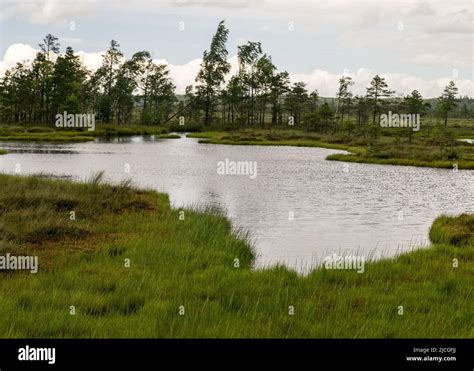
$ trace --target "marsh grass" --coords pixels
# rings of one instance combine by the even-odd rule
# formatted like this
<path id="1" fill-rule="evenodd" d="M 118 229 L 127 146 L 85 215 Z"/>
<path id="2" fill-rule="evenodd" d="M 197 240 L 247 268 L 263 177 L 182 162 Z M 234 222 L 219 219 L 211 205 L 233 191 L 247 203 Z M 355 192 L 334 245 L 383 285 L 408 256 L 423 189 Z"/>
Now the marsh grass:
<path id="1" fill-rule="evenodd" d="M 164 139 L 177 137 L 173 135 L 167 135 L 168 130 L 162 127 L 139 125 L 125 125 L 97 124 L 95 130 L 89 132 L 86 128 L 81 130 L 75 129 L 58 129 L 53 126 L 41 125 L 43 126 L 34 126 L 25 124 L 20 126 L 16 125 L 0 125 L 0 141 L 28 141 L 51 142 L 83 142 L 92 141 L 98 137 L 109 137 L 139 135 L 156 135 L 160 138 Z"/>
<path id="2" fill-rule="evenodd" d="M 334 154 L 327 156 L 327 160 L 338 161 L 424 167 L 443 168 L 474 169 L 474 145 L 466 143 L 456 142 L 455 138 L 467 134 L 469 126 L 466 122 L 462 125 L 458 124 L 453 128 L 426 127 L 422 133 L 418 132 L 414 134 L 413 143 L 408 143 L 407 139 L 403 137 L 403 130 L 380 129 L 380 134 L 375 138 L 344 134 L 343 132 L 333 133 L 317 133 L 294 129 L 274 129 L 272 133 L 267 130 L 248 128 L 232 132 L 222 132 L 214 131 L 188 134 L 187 136 L 193 138 L 200 138 L 199 143 L 238 145 L 259 145 L 316 147 L 349 151 L 347 154 Z"/>
<path id="3" fill-rule="evenodd" d="M 367 263 L 363 275 L 354 271 L 317 269 L 304 277 L 282 266 L 257 271 L 252 269 L 254 254 L 246 234 L 235 230 L 219 209 L 184 209 L 184 220 L 180 220 L 180 210 L 170 207 L 167 196 L 156 192 L 137 190 L 128 183 L 117 185 L 102 184 L 103 176 L 97 174 L 85 183 L 72 183 L 68 181 L 0 175 L 0 201 L 1 251 L 39 255 L 39 271 L 36 275 L 24 272 L 0 274 L 0 337 L 228 337 L 349 337 L 473 337 L 474 247 L 471 240 L 462 246 L 452 245 L 453 239 L 436 237 L 453 233 L 458 220 L 464 226 L 472 226 L 463 219 L 443 217 L 434 222 L 431 234 L 440 243 L 426 249 L 421 249 L 390 259 Z M 69 220 L 70 210 L 76 210 L 76 221 Z M 453 258 L 459 259 L 459 267 L 453 268 Z M 399 305 L 404 307 L 404 315 L 397 314 Z M 76 314 L 70 315 L 70 306 L 75 306 Z M 185 314 L 179 315 L 179 306 L 184 306 Z M 289 305 L 294 307 L 294 315 L 289 315 Z M 239 268 L 235 267 L 235 259 L 239 259 Z M 131 267 L 124 267 L 127 258 Z"/>

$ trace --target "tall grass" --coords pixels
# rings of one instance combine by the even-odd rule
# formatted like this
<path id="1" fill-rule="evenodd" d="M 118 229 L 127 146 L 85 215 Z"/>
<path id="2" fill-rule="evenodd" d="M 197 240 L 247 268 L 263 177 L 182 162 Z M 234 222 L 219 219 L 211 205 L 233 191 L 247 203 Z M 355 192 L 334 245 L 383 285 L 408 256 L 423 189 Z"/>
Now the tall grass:
<path id="1" fill-rule="evenodd" d="M 474 248 L 472 241 L 459 247 L 446 239 L 428 249 L 417 250 L 399 257 L 366 264 L 365 273 L 359 274 L 354 271 L 317 269 L 305 277 L 282 267 L 256 271 L 251 268 L 255 255 L 245 234 L 236 235 L 231 224 L 220 211 L 207 209 L 172 209 L 166 195 L 134 189 L 130 184 L 114 185 L 99 184 L 99 175 L 86 184 L 36 178 L 0 175 L 0 247 L 2 252 L 20 252 L 39 256 L 39 271 L 36 275 L 24 272 L 0 274 L 0 337 L 307 337 L 473 337 Z M 442 218 L 433 225 L 437 229 L 456 224 L 456 219 Z M 69 220 L 72 209 L 76 212 L 76 220 Z M 458 259 L 459 267 L 453 267 L 453 259 Z M 397 314 L 401 305 L 404 311 L 403 315 Z M 294 315 L 289 314 L 289 307 L 294 307 Z M 70 314 L 71 306 L 75 307 L 75 315 Z"/>

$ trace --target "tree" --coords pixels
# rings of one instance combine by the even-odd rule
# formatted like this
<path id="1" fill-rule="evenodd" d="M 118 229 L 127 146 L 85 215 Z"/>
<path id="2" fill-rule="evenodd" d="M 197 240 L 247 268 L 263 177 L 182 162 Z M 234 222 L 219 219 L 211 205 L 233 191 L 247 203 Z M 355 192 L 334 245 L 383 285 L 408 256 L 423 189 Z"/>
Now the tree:
<path id="1" fill-rule="evenodd" d="M 464 118 L 466 118 L 470 117 L 470 112 L 467 106 L 466 102 L 464 102 L 461 108 L 460 112 L 460 116 Z"/>
<path id="2" fill-rule="evenodd" d="M 192 85 L 188 85 L 185 89 L 184 104 L 184 110 L 183 114 L 185 114 L 185 118 L 187 115 L 187 121 L 192 122 L 193 118 L 197 117 L 198 119 L 199 115 L 199 108 L 197 102 L 197 98 L 193 90 L 193 86 Z"/>
<path id="3" fill-rule="evenodd" d="M 56 113 L 66 111 L 70 113 L 78 113 L 83 110 L 82 95 L 82 88 L 87 75 L 78 56 L 74 55 L 74 51 L 71 47 L 67 47 L 64 56 L 59 56 L 55 63 L 52 75 L 52 111 L 53 115 Z"/>
<path id="4" fill-rule="evenodd" d="M 453 81 L 450 81 L 448 85 L 446 85 L 444 90 L 442 94 L 438 99 L 438 106 L 440 111 L 444 117 L 444 124 L 446 127 L 448 120 L 448 115 L 451 110 L 456 107 L 456 97 L 458 90 Z"/>
<path id="5" fill-rule="evenodd" d="M 334 116 L 333 112 L 327 102 L 324 102 L 319 109 L 318 114 L 321 122 L 323 126 L 323 129 L 326 133 L 329 128 L 332 122 L 332 120 Z"/>
<path id="6" fill-rule="evenodd" d="M 103 58 L 101 67 L 95 72 L 94 80 L 100 85 L 100 91 L 104 93 L 100 95 L 99 108 L 99 112 L 104 122 L 108 122 L 113 121 L 113 117 L 114 104 L 117 105 L 117 100 L 114 102 L 112 95 L 113 92 L 121 91 L 121 89 L 113 89 L 119 74 L 119 70 L 122 73 L 121 78 L 127 77 L 123 74 L 125 72 L 129 73 L 131 66 L 127 66 L 127 71 L 122 69 L 123 61 L 123 54 L 119 49 L 120 45 L 115 40 L 111 40 L 110 46 L 104 55 Z M 124 83 L 123 79 L 122 84 Z"/>
<path id="7" fill-rule="evenodd" d="M 430 106 L 429 104 L 424 102 L 423 98 L 417 90 L 413 90 L 409 95 L 405 96 L 402 103 L 402 107 L 410 114 L 417 115 L 417 114 L 421 115 L 425 113 Z M 409 142 L 411 145 L 413 132 L 412 128 L 408 127 Z"/>
<path id="8" fill-rule="evenodd" d="M 52 76 L 54 64 L 50 59 L 51 53 L 58 54 L 60 50 L 59 47 L 58 38 L 50 34 L 48 34 L 39 45 L 41 52 L 37 53 L 36 57 L 33 63 L 33 72 L 35 76 L 35 81 L 38 86 L 38 99 L 39 105 L 37 113 L 41 122 L 47 122 L 51 119 L 50 108 L 51 104 L 52 82 Z"/>
<path id="9" fill-rule="evenodd" d="M 293 85 L 287 96 L 286 105 L 289 111 L 290 115 L 294 117 L 295 125 L 300 123 L 304 107 L 308 100 L 308 96 L 306 88 L 306 84 L 303 82 L 297 82 L 293 84 Z"/>
<path id="10" fill-rule="evenodd" d="M 150 71 L 149 80 L 149 94 L 151 113 L 151 119 L 154 124 L 161 124 L 168 120 L 176 100 L 175 90 L 175 86 L 169 76 L 169 70 L 167 66 L 163 64 L 157 65 L 153 63 L 153 67 Z"/>
<path id="11" fill-rule="evenodd" d="M 230 71 L 230 65 L 227 61 L 228 51 L 227 53 L 226 44 L 229 30 L 225 26 L 224 21 L 220 21 L 216 32 L 212 39 L 209 51 L 204 51 L 203 60 L 201 64 L 201 68 L 196 78 L 198 84 L 197 89 L 205 114 L 204 123 L 208 124 L 212 121 L 212 117 L 215 104 L 214 99 L 220 95 L 221 86 L 224 82 L 225 75 Z"/>
<path id="12" fill-rule="evenodd" d="M 148 123 L 148 118 L 147 105 L 149 96 L 150 86 L 150 77 L 153 73 L 155 66 L 152 59 L 151 54 L 147 51 L 141 51 L 134 54 L 131 59 L 133 72 L 137 87 L 138 92 L 143 96 L 143 102 L 141 122 L 145 124 Z"/>
<path id="13" fill-rule="evenodd" d="M 262 52 L 261 43 L 249 41 L 247 43 L 238 47 L 239 75 L 240 80 L 244 88 L 245 98 L 249 98 L 250 102 L 248 106 L 247 121 L 248 124 L 252 124 L 256 121 L 254 120 L 255 102 L 255 93 L 257 85 L 257 80 L 255 74 L 256 64 L 259 59 Z"/>
<path id="14" fill-rule="evenodd" d="M 366 97 L 362 96 L 357 96 L 353 99 L 355 100 L 354 106 L 355 104 L 355 109 L 357 116 L 358 125 L 360 126 L 368 120 L 369 114 L 368 115 L 370 103 L 368 99 Z"/>
<path id="15" fill-rule="evenodd" d="M 43 40 L 43 43 L 37 45 L 40 47 L 40 48 L 46 60 L 49 61 L 50 53 L 51 51 L 55 54 L 59 54 L 60 50 L 59 47 L 58 38 L 50 34 L 47 34 Z"/>
<path id="16" fill-rule="evenodd" d="M 260 124 L 264 125 L 265 123 L 266 108 L 270 98 L 276 67 L 272 62 L 271 57 L 264 54 L 256 63 L 256 74 L 257 97 L 259 105 L 260 111 Z"/>
<path id="17" fill-rule="evenodd" d="M 381 98 L 386 98 L 392 96 L 394 92 L 388 89 L 388 86 L 384 78 L 377 75 L 371 80 L 370 87 L 367 88 L 367 92 L 366 97 L 371 101 L 373 112 L 373 123 L 375 126 L 376 120 L 376 116 L 378 109 L 379 102 Z"/>
<path id="18" fill-rule="evenodd" d="M 239 74 L 231 77 L 227 85 L 225 98 L 228 106 L 227 114 L 229 122 L 234 123 L 235 121 L 235 114 L 240 111 L 242 111 L 242 102 L 244 98 L 244 92 L 241 80 Z"/>
<path id="19" fill-rule="evenodd" d="M 36 87 L 34 77 L 30 69 L 24 63 L 19 63 L 14 67 L 6 72 L 0 83 L 1 90 L 2 114 L 2 120 L 8 122 L 13 122 L 34 121 L 35 115 L 35 111 L 38 106 L 38 97 L 36 93 Z"/>
<path id="20" fill-rule="evenodd" d="M 318 90 L 314 89 L 309 95 L 307 101 L 307 110 L 310 111 L 315 111 L 318 109 L 319 99 L 319 94 Z"/>
<path id="21" fill-rule="evenodd" d="M 111 114 L 111 118 L 120 124 L 130 122 L 132 118 L 134 105 L 134 92 L 137 88 L 137 83 L 135 78 L 136 74 L 136 67 L 133 60 L 129 60 L 122 64 L 116 74 L 114 80 L 110 93 L 104 97 L 110 106 Z"/>
<path id="22" fill-rule="evenodd" d="M 341 125 L 344 119 L 344 114 L 351 108 L 352 104 L 352 98 L 353 94 L 349 91 L 349 87 L 354 84 L 351 77 L 344 76 L 339 79 L 339 89 L 336 95 L 337 107 L 340 113 L 341 117 Z"/>
<path id="23" fill-rule="evenodd" d="M 288 72 L 284 71 L 274 75 L 271 83 L 270 94 L 270 99 L 272 106 L 272 117 L 271 124 L 281 123 L 282 119 L 281 108 L 281 104 L 283 96 L 290 90 L 289 86 L 290 80 Z"/>

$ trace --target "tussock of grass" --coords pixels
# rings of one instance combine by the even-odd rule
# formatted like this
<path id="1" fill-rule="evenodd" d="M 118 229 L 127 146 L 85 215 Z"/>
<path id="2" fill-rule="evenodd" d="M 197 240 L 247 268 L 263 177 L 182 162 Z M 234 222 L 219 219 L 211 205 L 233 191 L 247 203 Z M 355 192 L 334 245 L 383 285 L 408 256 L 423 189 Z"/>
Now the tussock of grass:
<path id="1" fill-rule="evenodd" d="M 363 275 L 353 271 L 317 269 L 307 276 L 300 276 L 284 267 L 255 271 L 251 269 L 254 255 L 247 236 L 242 231 L 237 238 L 229 221 L 216 209 L 184 209 L 184 221 L 178 210 L 171 208 L 165 194 L 137 190 L 127 186 L 101 184 L 104 177 L 97 173 L 87 184 L 28 177 L 0 176 L 0 226 L 10 234 L 0 233 L 0 247 L 3 252 L 21 251 L 39 256 L 39 272 L 34 275 L 24 272 L 1 275 L 0 283 L 0 337 L 349 337 L 473 337 L 474 247 L 471 240 L 461 246 L 451 244 L 459 239 L 432 236 L 439 244 L 394 258 L 366 264 Z M 464 227 L 471 228 L 472 215 L 444 221 L 441 227 L 450 230 L 440 235 L 460 235 Z M 41 232 L 49 226 L 54 229 L 62 225 L 72 227 L 54 235 Z M 68 220 L 71 207 L 76 211 L 76 221 Z M 23 230 L 34 232 L 25 242 Z M 398 306 L 404 306 L 404 316 L 397 315 Z M 459 267 L 453 268 L 453 258 L 459 259 Z M 73 304 L 77 315 L 68 314 Z M 294 307 L 295 315 L 289 315 L 289 306 Z M 185 314 L 179 315 L 180 306 L 184 306 Z M 22 231 L 17 227 L 18 219 L 23 224 Z M 77 233 L 82 227 L 88 234 Z"/>
<path id="2" fill-rule="evenodd" d="M 452 245 L 463 246 L 474 245 L 474 215 L 470 214 L 463 214 L 457 217 L 447 216 L 444 215 L 437 218 L 434 222 L 430 230 L 430 239 L 435 243 L 454 244 Z"/>

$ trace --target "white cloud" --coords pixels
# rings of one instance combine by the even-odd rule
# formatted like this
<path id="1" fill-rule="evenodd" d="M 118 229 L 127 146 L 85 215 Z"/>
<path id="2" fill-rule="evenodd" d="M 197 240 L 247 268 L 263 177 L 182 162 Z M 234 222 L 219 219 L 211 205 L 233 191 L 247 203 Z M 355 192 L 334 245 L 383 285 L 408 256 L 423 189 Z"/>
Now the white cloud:
<path id="1" fill-rule="evenodd" d="M 176 91 L 181 94 L 184 93 L 186 86 L 195 84 L 194 80 L 196 75 L 199 70 L 202 59 L 195 59 L 185 64 L 181 65 L 176 65 L 168 63 L 165 59 L 157 59 L 153 61 L 157 64 L 166 64 L 170 71 L 170 76 L 176 86 Z"/>
<path id="2" fill-rule="evenodd" d="M 3 60 L 0 61 L 0 77 L 2 77 L 7 70 L 13 68 L 18 63 L 22 62 L 30 63 L 35 59 L 38 50 L 27 44 L 16 43 L 10 46 L 6 51 Z M 90 53 L 82 51 L 75 52 L 81 59 L 83 63 L 88 69 L 95 70 L 101 65 L 102 59 L 102 54 L 105 52 Z M 55 60 L 54 57 L 50 60 Z"/>
<path id="3" fill-rule="evenodd" d="M 4 75 L 5 72 L 18 64 L 16 63 L 31 61 L 35 58 L 37 51 L 32 47 L 30 45 L 17 43 L 12 45 L 7 49 L 3 58 L 0 62 L 0 77 Z"/>
<path id="4" fill-rule="evenodd" d="M 395 91 L 397 95 L 405 95 L 416 89 L 426 98 L 438 97 L 446 85 L 450 80 L 454 80 L 458 89 L 459 94 L 464 95 L 474 96 L 474 82 L 469 79 L 451 79 L 447 78 L 423 79 L 412 75 L 399 73 L 380 73 L 386 80 L 390 89 Z M 307 90 L 312 90 L 317 89 L 321 96 L 335 96 L 338 86 L 338 82 L 342 74 L 333 74 L 327 71 L 321 70 L 315 70 L 309 74 L 291 74 L 292 82 L 303 81 L 307 83 Z M 354 84 L 351 90 L 354 94 L 363 95 L 366 93 L 366 89 L 369 85 L 371 80 L 378 72 L 366 68 L 362 68 L 354 72 L 349 71 L 346 75 L 352 77 Z"/>
<path id="5" fill-rule="evenodd" d="M 84 66 L 88 69 L 92 71 L 94 71 L 99 68 L 102 63 L 102 58 L 105 51 L 101 52 L 96 52 L 88 53 L 83 51 L 79 51 L 75 53 L 75 54 L 79 56 Z"/>

